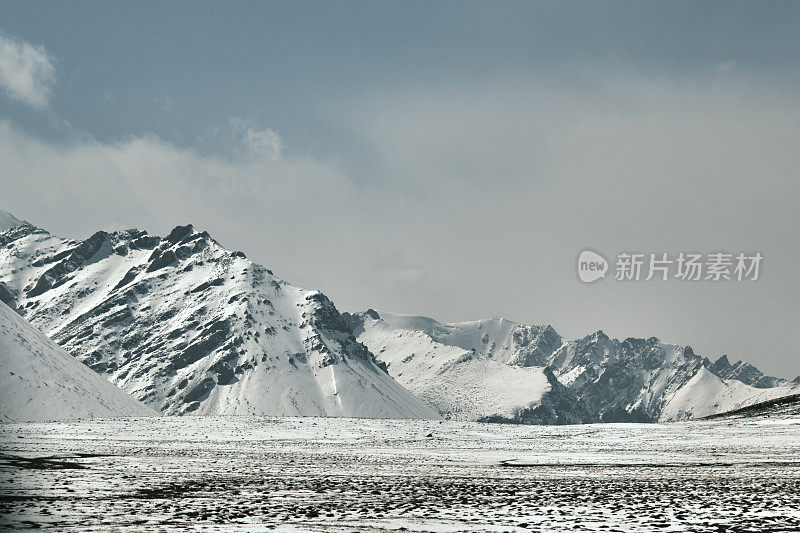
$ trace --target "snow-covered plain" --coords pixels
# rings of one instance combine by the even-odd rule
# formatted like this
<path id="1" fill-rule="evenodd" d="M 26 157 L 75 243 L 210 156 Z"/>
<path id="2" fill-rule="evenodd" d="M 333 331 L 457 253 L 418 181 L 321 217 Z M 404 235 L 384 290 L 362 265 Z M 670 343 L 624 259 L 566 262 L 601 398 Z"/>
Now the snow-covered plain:
<path id="1" fill-rule="evenodd" d="M 256 531 L 576 531 L 755 531 L 798 530 L 800 524 L 800 420 L 797 416 L 768 417 L 659 424 L 615 424 L 568 426 L 525 426 L 426 420 L 390 420 L 242 417 L 173 417 L 0 425 L 0 527 L 38 526 L 59 531 L 219 530 Z"/>

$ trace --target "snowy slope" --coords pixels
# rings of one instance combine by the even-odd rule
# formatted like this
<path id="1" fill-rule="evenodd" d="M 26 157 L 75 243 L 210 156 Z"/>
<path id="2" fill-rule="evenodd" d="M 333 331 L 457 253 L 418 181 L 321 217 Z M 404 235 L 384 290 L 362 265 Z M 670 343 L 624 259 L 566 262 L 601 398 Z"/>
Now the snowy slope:
<path id="1" fill-rule="evenodd" d="M 0 210 L 0 232 L 4 231 L 13 227 L 20 226 L 28 223 L 19 219 L 10 213 Z"/>
<path id="2" fill-rule="evenodd" d="M 321 293 L 297 288 L 275 277 L 271 271 L 248 260 L 241 252 L 229 252 L 204 232 L 197 232 L 190 226 L 177 226 L 165 239 L 134 230 L 111 233 L 99 232 L 84 241 L 70 241 L 28 225 L 0 233 L 0 278 L 22 314 L 79 359 L 140 400 L 166 414 L 236 414 L 438 418 L 436 412 L 393 380 L 365 347 L 357 342 L 331 301 Z"/>
<path id="3" fill-rule="evenodd" d="M 460 324 L 442 324 L 430 318 L 371 311 L 362 315 L 348 316 L 360 341 L 367 345 L 386 364 L 390 374 L 407 388 L 432 405 L 446 418 L 461 420 L 496 420 L 519 421 L 524 418 L 530 423 L 587 422 L 592 420 L 578 406 L 570 405 L 568 409 L 553 409 L 552 397 L 559 396 L 553 391 L 552 374 L 548 375 L 542 367 L 509 365 L 504 361 L 512 357 L 507 344 L 499 345 L 500 339 L 511 339 L 510 322 L 501 320 L 473 322 Z M 500 360 L 495 360 L 492 355 L 499 355 Z"/>
<path id="4" fill-rule="evenodd" d="M 736 410 L 740 408 L 800 392 L 791 386 L 779 386 L 767 388 L 756 388 L 737 380 L 723 380 L 703 366 L 694 376 L 691 380 L 668 400 L 661 412 L 661 418 L 665 420 L 683 420 L 693 418 L 700 418 L 720 413 Z"/>
<path id="5" fill-rule="evenodd" d="M 705 419 L 769 419 L 771 424 L 778 421 L 792 421 L 796 423 L 800 423 L 800 393 L 794 393 L 790 395 L 772 399 L 743 407 L 734 410 L 716 414 L 708 417 Z"/>
<path id="6" fill-rule="evenodd" d="M 485 403 L 485 409 L 490 409 L 494 401 L 499 412 L 507 413 L 527 401 L 535 402 L 547 397 L 548 389 L 565 388 L 592 417 L 606 422 L 672 420 L 700 417 L 788 394 L 800 387 L 785 380 L 766 376 L 747 363 L 730 364 L 724 356 L 714 363 L 695 354 L 691 348 L 662 342 L 657 339 L 611 339 L 601 331 L 576 340 L 565 340 L 550 326 L 528 326 L 501 318 L 459 323 L 442 323 L 426 317 L 370 311 L 349 317 L 358 336 L 381 360 L 388 362 L 390 373 L 404 385 L 448 414 L 452 409 L 442 397 L 456 406 L 465 405 L 465 399 L 454 392 L 470 390 L 468 396 Z M 547 387 L 535 391 L 515 370 L 525 368 L 540 373 L 553 372 Z M 474 419 L 475 409 L 462 416 Z M 568 396 L 559 393 L 559 403 Z"/>
<path id="7" fill-rule="evenodd" d="M 104 417 L 141 416 L 156 416 L 155 412 L 139 402 L 78 361 L 5 305 L 0 304 L 0 421 L 28 421 Z"/>
<path id="8" fill-rule="evenodd" d="M 521 325 L 501 317 L 476 321 L 457 323 L 443 323 L 427 317 L 397 314 L 381 311 L 380 316 L 387 327 L 407 331 L 418 331 L 438 344 L 472 351 L 476 354 L 503 363 L 519 366 L 542 366 L 550 354 L 561 345 L 562 339 L 551 326 L 531 326 Z"/>

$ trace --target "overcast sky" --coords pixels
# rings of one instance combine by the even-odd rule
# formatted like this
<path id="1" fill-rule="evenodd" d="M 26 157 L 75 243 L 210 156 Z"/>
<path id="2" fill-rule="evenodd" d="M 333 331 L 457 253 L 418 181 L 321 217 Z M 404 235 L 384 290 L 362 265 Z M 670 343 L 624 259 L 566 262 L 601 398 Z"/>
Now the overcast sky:
<path id="1" fill-rule="evenodd" d="M 651 337 L 692 346 L 698 354 L 749 360 L 771 374 L 791 377 L 799 375 L 800 256 L 800 2 L 586 2 L 236 2 L 5 2 L 0 19 L 0 207 L 57 234 L 81 239 L 100 229 L 136 227 L 161 235 L 177 224 L 190 222 L 296 285 L 324 290 L 341 310 L 382 309 L 457 321 L 501 315 L 519 322 L 552 324 L 563 336 L 578 337 L 600 329 L 615 337 Z M 612 259 L 619 252 L 761 252 L 765 259 L 756 282 L 600 281 L 586 286 L 577 279 L 575 259 L 587 247 Z"/>

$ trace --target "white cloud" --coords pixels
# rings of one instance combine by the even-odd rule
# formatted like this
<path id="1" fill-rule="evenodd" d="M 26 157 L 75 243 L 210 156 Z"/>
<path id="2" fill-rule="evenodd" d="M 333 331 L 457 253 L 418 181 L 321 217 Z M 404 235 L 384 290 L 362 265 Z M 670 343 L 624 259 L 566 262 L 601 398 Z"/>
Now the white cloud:
<path id="1" fill-rule="evenodd" d="M 36 46 L 23 41 L 18 41 L 0 34 L 0 84 L 9 96 L 36 109 L 42 109 L 47 107 L 50 99 L 52 85 L 55 80 L 55 69 L 51 58 L 43 46 Z"/>
<path id="2" fill-rule="evenodd" d="M 24 204 L 36 205 L 33 223 L 52 228 L 67 227 L 78 235 L 93 231 L 92 227 L 104 227 L 112 220 L 122 225 L 151 227 L 155 224 L 162 231 L 182 221 L 222 220 L 227 222 L 255 217 L 267 224 L 279 225 L 297 214 L 309 213 L 327 201 L 347 203 L 352 193 L 350 182 L 336 169 L 309 158 L 289 156 L 280 159 L 243 157 L 229 158 L 203 155 L 192 149 L 182 148 L 151 135 L 135 137 L 123 142 L 109 143 L 94 140 L 61 144 L 43 141 L 27 134 L 7 121 L 0 120 L 0 164 L 4 197 L 22 200 Z M 77 214 L 66 206 L 79 206 L 81 211 Z M 62 218 L 57 222 L 49 217 L 54 215 Z M 7 210 L 15 210 L 15 205 L 6 205 Z"/>
<path id="3" fill-rule="evenodd" d="M 283 157 L 286 148 L 282 139 L 278 133 L 270 129 L 262 129 L 255 126 L 253 121 L 239 117 L 234 117 L 229 120 L 232 135 L 236 143 L 241 143 L 239 147 L 234 147 L 234 152 L 241 153 L 241 147 L 250 158 L 259 159 L 264 158 L 273 161 L 277 161 Z"/>
<path id="4" fill-rule="evenodd" d="M 281 158 L 284 148 L 282 140 L 278 134 L 274 131 L 269 129 L 261 130 L 255 130 L 249 127 L 244 134 L 244 142 L 249 154 L 262 156 L 274 161 Z"/>

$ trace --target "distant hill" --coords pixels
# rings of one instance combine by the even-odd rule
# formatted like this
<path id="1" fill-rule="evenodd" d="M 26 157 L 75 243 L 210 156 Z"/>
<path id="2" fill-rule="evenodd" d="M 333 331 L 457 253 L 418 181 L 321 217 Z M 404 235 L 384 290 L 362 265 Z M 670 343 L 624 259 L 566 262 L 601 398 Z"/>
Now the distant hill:
<path id="1" fill-rule="evenodd" d="M 10 229 L 14 227 L 24 225 L 28 223 L 16 217 L 10 213 L 0 210 L 0 232 Z"/>

